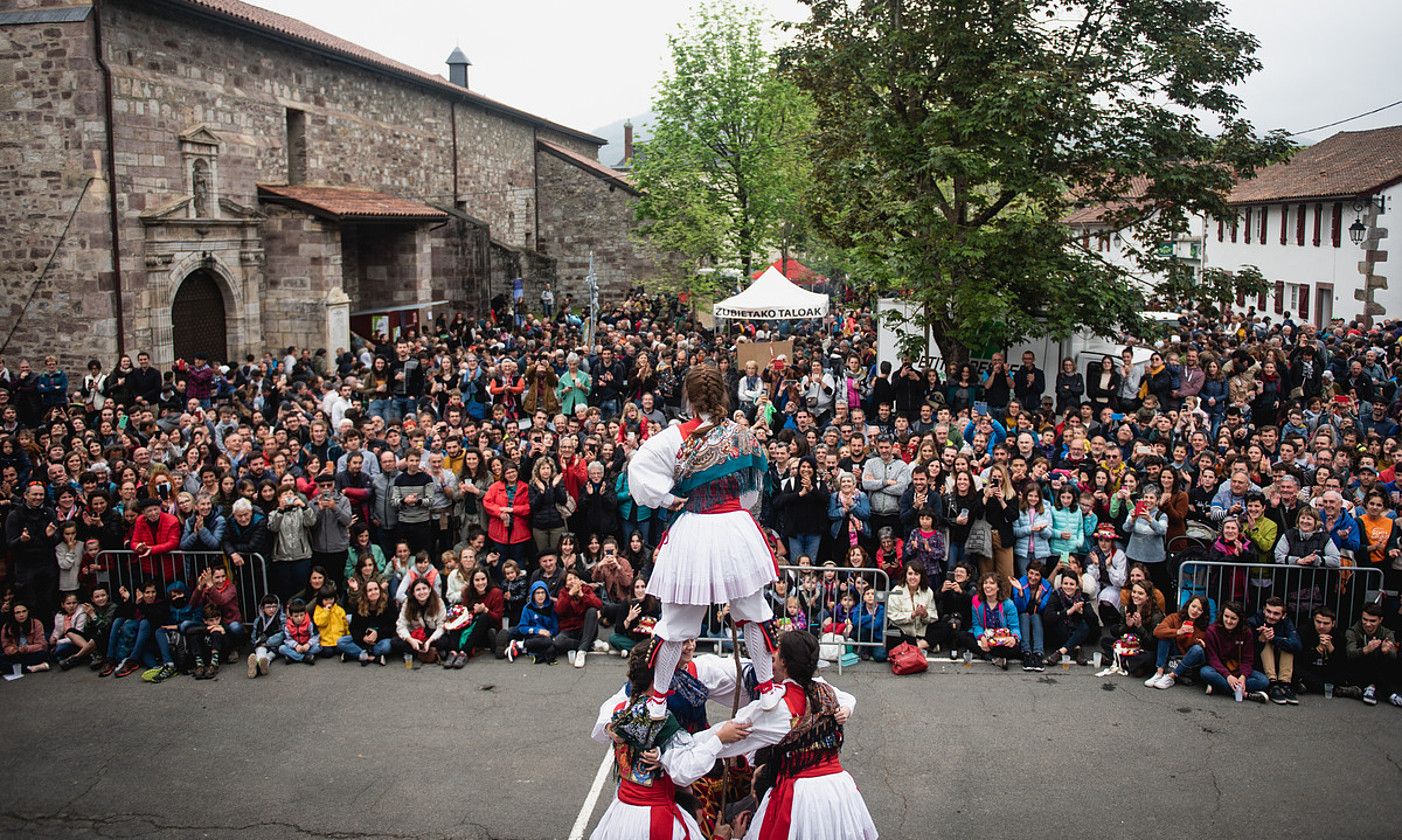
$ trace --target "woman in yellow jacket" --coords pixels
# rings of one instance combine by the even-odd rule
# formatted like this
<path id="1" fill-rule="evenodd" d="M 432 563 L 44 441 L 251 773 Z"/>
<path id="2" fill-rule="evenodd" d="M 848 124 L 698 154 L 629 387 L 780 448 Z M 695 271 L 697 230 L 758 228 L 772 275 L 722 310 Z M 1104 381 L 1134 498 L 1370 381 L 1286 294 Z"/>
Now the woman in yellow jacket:
<path id="1" fill-rule="evenodd" d="M 320 655 L 328 657 L 340 653 L 344 662 L 345 654 L 337 648 L 339 642 L 350 633 L 348 616 L 343 607 L 338 603 L 335 585 L 328 583 L 319 590 L 315 608 L 312 616 L 313 624 L 318 634 L 320 646 Z"/>

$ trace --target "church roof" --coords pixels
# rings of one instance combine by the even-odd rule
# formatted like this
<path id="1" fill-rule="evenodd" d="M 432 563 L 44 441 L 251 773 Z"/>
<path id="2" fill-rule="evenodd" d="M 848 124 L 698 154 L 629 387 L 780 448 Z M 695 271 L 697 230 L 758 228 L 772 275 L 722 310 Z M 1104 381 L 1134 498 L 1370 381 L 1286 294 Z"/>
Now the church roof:
<path id="1" fill-rule="evenodd" d="M 624 189 L 636 195 L 638 191 L 637 187 L 622 173 L 600 162 L 558 144 L 538 139 L 537 144 L 539 148 L 613 185 Z"/>
<path id="2" fill-rule="evenodd" d="M 441 221 L 450 218 L 446 212 L 418 201 L 357 187 L 314 185 L 280 185 L 258 184 L 259 200 L 296 207 L 312 214 L 338 221 Z"/>
<path id="3" fill-rule="evenodd" d="M 249 28 L 264 35 L 289 41 L 303 47 L 309 47 L 326 54 L 413 81 L 444 93 L 459 96 L 487 109 L 542 127 L 563 133 L 597 145 L 605 145 L 606 139 L 553 122 L 510 106 L 450 82 L 443 77 L 428 73 L 316 28 L 302 21 L 238 0 L 164 0 L 169 3 L 231 24 Z"/>

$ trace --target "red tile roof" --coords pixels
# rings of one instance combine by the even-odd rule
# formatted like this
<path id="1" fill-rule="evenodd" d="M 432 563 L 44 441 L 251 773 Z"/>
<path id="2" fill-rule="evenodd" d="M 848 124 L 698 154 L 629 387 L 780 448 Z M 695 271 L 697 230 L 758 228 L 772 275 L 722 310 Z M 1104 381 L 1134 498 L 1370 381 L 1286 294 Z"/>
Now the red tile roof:
<path id="1" fill-rule="evenodd" d="M 337 220 L 361 220 L 382 219 L 412 221 L 432 221 L 449 219 L 449 213 L 420 202 L 362 188 L 315 185 L 275 185 L 259 184 L 258 189 L 260 199 L 268 202 L 284 204 Z"/>
<path id="2" fill-rule="evenodd" d="M 1107 215 L 1124 209 L 1145 196 L 1150 186 L 1150 180 L 1143 176 L 1137 176 L 1132 179 L 1118 200 L 1102 203 L 1094 203 L 1079 207 L 1062 220 L 1063 224 L 1072 225 L 1082 225 L 1101 223 Z"/>
<path id="3" fill-rule="evenodd" d="M 1371 194 L 1382 188 L 1402 180 L 1402 125 L 1363 131 L 1342 132 L 1297 152 L 1290 161 L 1261 169 L 1253 179 L 1239 183 L 1229 196 L 1230 203 L 1240 204 L 1303 199 L 1349 197 Z"/>
<path id="4" fill-rule="evenodd" d="M 247 26 L 396 75 L 405 76 L 446 93 L 455 94 L 489 109 L 599 145 L 607 143 L 605 139 L 559 124 L 520 110 L 452 83 L 440 76 L 428 73 L 316 28 L 302 21 L 238 0 L 168 0 L 204 14 Z"/>
<path id="5" fill-rule="evenodd" d="M 624 174 L 605 165 L 596 159 L 590 158 L 563 146 L 544 140 L 538 140 L 537 144 L 539 148 L 578 167 L 599 178 L 624 189 L 635 195 L 639 194 L 637 188 Z"/>

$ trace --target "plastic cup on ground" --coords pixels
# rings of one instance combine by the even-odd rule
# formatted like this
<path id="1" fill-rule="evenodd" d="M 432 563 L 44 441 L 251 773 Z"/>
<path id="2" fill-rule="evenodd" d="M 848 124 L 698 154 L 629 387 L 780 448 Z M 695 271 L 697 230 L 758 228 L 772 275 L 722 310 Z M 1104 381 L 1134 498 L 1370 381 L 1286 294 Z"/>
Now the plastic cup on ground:
<path id="1" fill-rule="evenodd" d="M 1324 683 L 1323 690 L 1325 699 L 1333 699 L 1335 687 L 1333 683 Z"/>
<path id="2" fill-rule="evenodd" d="M 1101 669 L 1103 661 L 1103 654 L 1100 650 L 1093 653 L 1093 665 L 1096 670 Z"/>

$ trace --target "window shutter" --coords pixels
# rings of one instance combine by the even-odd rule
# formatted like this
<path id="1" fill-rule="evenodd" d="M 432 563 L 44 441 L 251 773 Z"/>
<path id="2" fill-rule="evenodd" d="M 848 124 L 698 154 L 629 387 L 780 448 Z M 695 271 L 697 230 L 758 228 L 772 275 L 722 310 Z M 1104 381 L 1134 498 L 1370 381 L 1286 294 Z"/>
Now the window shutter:
<path id="1" fill-rule="evenodd" d="M 1258 293 L 1256 300 L 1256 307 L 1257 311 L 1263 313 L 1266 311 L 1267 303 L 1267 293 L 1264 291 Z"/>
<path id="2" fill-rule="evenodd" d="M 1289 215 L 1290 205 L 1284 204 L 1280 206 L 1280 232 L 1279 241 L 1281 245 L 1288 245 L 1288 239 Z"/>
<path id="3" fill-rule="evenodd" d="M 1284 281 L 1276 281 L 1274 285 L 1274 312 L 1279 315 L 1283 313 L 1284 309 L 1285 285 Z M 1284 230 L 1283 224 L 1281 229 Z M 1284 214 L 1284 209 L 1281 214 Z"/>
<path id="4" fill-rule="evenodd" d="M 1239 212 L 1234 212 L 1233 217 L 1230 223 L 1230 241 L 1233 243 L 1237 242 Z"/>
<path id="5" fill-rule="evenodd" d="M 1314 209 L 1313 245 L 1317 247 L 1321 245 L 1322 215 L 1323 211 L 1323 204 L 1316 203 Z"/>
<path id="6" fill-rule="evenodd" d="M 1259 221 L 1260 227 L 1259 234 L 1259 242 L 1263 245 L 1267 244 L 1268 238 L 1268 228 L 1269 206 L 1264 206 L 1260 208 L 1260 216 Z"/>
<path id="7" fill-rule="evenodd" d="M 1224 229 L 1225 227 L 1223 219 L 1219 218 L 1217 220 L 1217 241 L 1221 242 L 1224 241 Z"/>
<path id="8" fill-rule="evenodd" d="M 1246 304 L 1245 295 L 1243 291 L 1238 291 L 1236 297 L 1236 306 L 1244 308 Z"/>
<path id="9" fill-rule="evenodd" d="M 1297 206 L 1296 232 L 1297 246 L 1304 246 L 1305 242 L 1307 209 L 1307 205 L 1302 203 Z"/>
<path id="10" fill-rule="evenodd" d="M 1299 319 L 1303 322 L 1308 322 L 1310 313 L 1310 288 L 1308 284 L 1299 284 L 1298 289 L 1299 296 L 1298 301 Z"/>
<path id="11" fill-rule="evenodd" d="M 1245 210 L 1244 227 L 1244 244 L 1252 244 L 1253 238 L 1254 208 L 1248 206 Z"/>
<path id="12" fill-rule="evenodd" d="M 1338 248 L 1341 244 L 1342 219 L 1343 215 L 1343 207 L 1342 203 L 1334 203 L 1333 207 L 1331 229 L 1331 239 L 1333 247 Z"/>

